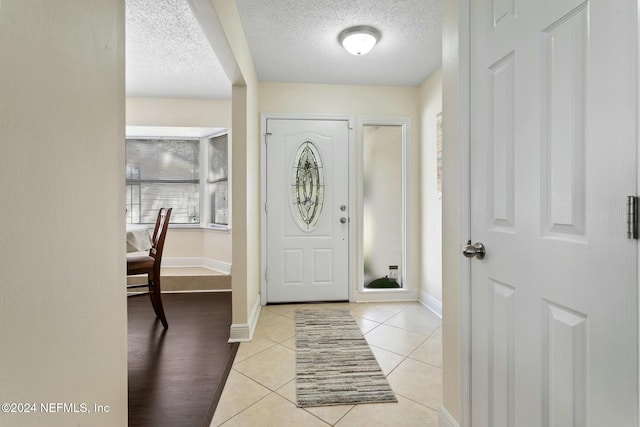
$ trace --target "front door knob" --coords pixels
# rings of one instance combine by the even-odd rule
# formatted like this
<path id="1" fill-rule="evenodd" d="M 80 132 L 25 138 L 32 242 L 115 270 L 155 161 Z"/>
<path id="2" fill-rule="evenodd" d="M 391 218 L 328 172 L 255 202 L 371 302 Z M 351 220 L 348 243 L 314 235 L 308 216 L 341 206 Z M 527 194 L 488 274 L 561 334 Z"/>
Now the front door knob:
<path id="1" fill-rule="evenodd" d="M 340 223 L 345 224 L 347 222 L 347 218 L 345 217 L 341 217 L 340 219 Z"/>
<path id="2" fill-rule="evenodd" d="M 479 242 L 474 243 L 476 244 L 471 245 L 470 239 L 467 244 L 462 248 L 462 252 L 465 257 L 470 258 L 475 257 L 480 260 L 485 257 L 485 248 L 483 244 Z"/>

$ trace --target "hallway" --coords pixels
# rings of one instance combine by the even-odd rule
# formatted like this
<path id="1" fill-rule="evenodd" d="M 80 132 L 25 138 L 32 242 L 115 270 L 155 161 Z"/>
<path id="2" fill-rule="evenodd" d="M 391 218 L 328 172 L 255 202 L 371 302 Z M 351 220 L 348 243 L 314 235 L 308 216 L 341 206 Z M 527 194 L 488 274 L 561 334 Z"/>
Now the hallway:
<path id="1" fill-rule="evenodd" d="M 317 426 L 396 426 L 438 426 L 438 410 L 442 400 L 442 321 L 418 302 L 399 302 L 394 303 L 338 304 L 313 304 L 314 308 L 331 306 L 348 307 L 361 329 L 398 399 L 398 403 L 348 405 L 302 409 L 296 407 L 295 372 L 295 334 L 294 313 L 299 304 L 263 306 L 252 342 L 241 344 L 211 425 L 211 427 L 292 425 Z"/>

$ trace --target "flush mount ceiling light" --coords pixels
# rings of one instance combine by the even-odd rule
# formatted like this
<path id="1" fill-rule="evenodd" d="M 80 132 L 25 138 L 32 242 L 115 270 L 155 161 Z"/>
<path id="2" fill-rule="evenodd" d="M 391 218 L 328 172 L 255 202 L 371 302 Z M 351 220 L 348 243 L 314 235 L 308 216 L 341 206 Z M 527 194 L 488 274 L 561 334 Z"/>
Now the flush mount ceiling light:
<path id="1" fill-rule="evenodd" d="M 370 51 L 380 39 L 381 35 L 377 29 L 369 26 L 354 26 L 356 27 L 351 27 L 344 30 L 339 34 L 338 39 L 342 46 L 350 53 L 354 55 L 364 55 Z"/>

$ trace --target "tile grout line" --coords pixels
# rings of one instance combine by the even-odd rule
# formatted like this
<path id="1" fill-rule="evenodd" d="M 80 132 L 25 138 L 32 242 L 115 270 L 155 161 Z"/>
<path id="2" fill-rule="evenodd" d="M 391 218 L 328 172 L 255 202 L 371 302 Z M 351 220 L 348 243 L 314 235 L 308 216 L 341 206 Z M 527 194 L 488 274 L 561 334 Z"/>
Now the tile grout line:
<path id="1" fill-rule="evenodd" d="M 388 352 L 401 357 L 401 361 L 397 364 L 385 375 L 387 378 L 409 359 L 414 362 L 424 364 L 441 371 L 442 367 L 411 357 L 419 348 L 432 338 L 442 328 L 441 324 L 434 330 L 429 333 L 425 334 L 387 323 L 411 307 L 404 307 L 391 315 L 383 321 L 372 319 L 355 314 L 352 309 L 358 305 L 349 304 L 349 311 L 352 316 L 375 324 L 375 326 L 367 331 L 364 336 L 377 329 L 382 325 L 425 337 L 406 355 L 367 343 L 372 347 Z M 234 363 L 232 370 L 267 390 L 267 394 L 254 402 L 250 405 L 218 425 L 223 426 L 246 411 L 248 411 L 260 402 L 275 393 L 276 396 L 283 399 L 298 409 L 302 409 L 305 413 L 310 415 L 327 425 L 335 426 L 346 417 L 358 406 L 365 405 L 353 405 L 334 422 L 330 422 L 304 408 L 297 408 L 297 404 L 279 392 L 292 381 L 295 381 L 295 377 L 274 390 L 235 368 L 237 363 Z M 283 343 L 297 336 L 293 335 L 283 339 L 276 339 L 263 335 L 255 334 L 271 345 L 247 357 L 238 363 L 243 363 L 273 348 L 277 345 L 288 350 L 296 351 Z M 295 321 L 295 305 L 290 309 L 283 309 L 279 311 L 267 310 L 269 318 L 290 321 Z M 419 402 L 400 393 L 394 392 L 399 396 L 421 407 L 437 413 L 437 409 Z"/>

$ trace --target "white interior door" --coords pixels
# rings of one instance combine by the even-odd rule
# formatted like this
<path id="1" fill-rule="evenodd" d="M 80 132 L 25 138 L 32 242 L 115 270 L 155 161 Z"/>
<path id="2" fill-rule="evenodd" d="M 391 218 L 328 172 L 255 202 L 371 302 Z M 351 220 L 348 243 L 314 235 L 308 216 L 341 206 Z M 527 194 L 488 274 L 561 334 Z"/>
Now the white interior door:
<path id="1" fill-rule="evenodd" d="M 636 128 L 637 1 L 625 0 L 472 0 L 471 13 L 471 239 L 486 246 L 486 258 L 471 260 L 472 326 L 471 422 L 473 427 L 530 426 L 638 426 L 637 243 L 626 238 L 625 196 L 635 194 L 637 177 Z"/>
<path id="2" fill-rule="evenodd" d="M 347 120 L 297 120 L 267 119 L 266 160 L 267 165 L 266 260 L 266 282 L 267 302 L 335 301 L 348 300 L 349 212 L 348 164 L 349 128 Z"/>

